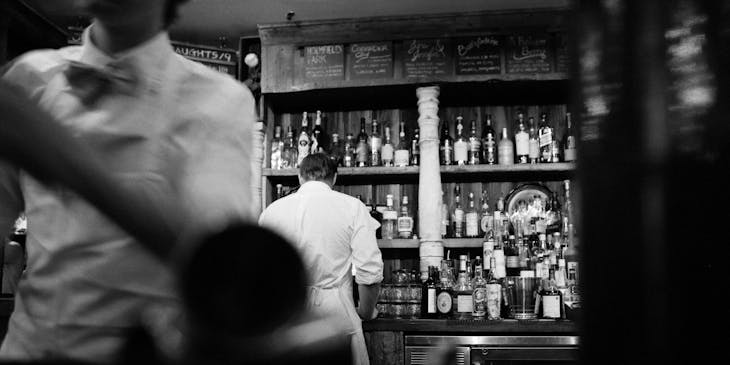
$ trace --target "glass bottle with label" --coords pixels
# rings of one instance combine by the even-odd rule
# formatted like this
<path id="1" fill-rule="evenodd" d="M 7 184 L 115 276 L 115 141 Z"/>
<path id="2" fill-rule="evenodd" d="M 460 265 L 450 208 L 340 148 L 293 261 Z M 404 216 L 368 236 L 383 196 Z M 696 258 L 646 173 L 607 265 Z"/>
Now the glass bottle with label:
<path id="1" fill-rule="evenodd" d="M 440 278 L 440 283 L 437 288 L 437 309 L 439 318 L 450 318 L 453 316 L 454 304 L 453 277 L 452 279 L 451 268 L 443 261 L 442 262 L 442 267 L 439 274 Z"/>
<path id="2" fill-rule="evenodd" d="M 481 204 L 480 227 L 480 235 L 484 236 L 488 234 L 492 230 L 493 220 L 491 213 L 489 212 L 489 208 L 487 191 L 485 189 L 482 193 Z"/>
<path id="3" fill-rule="evenodd" d="M 390 134 L 391 136 L 390 126 L 386 125 L 384 128 L 384 134 L 385 142 L 381 149 L 381 155 L 382 165 L 385 166 L 390 167 L 394 166 L 394 152 L 395 150 L 393 144 L 391 143 L 391 139 Z"/>
<path id="4" fill-rule="evenodd" d="M 532 164 L 538 163 L 540 159 L 540 149 L 538 136 L 538 132 L 536 127 L 534 118 L 529 116 L 528 120 L 529 124 L 529 162 Z"/>
<path id="5" fill-rule="evenodd" d="M 456 125 L 457 135 L 456 139 L 454 143 L 454 160 L 457 165 L 466 165 L 468 161 L 468 154 L 469 148 L 468 143 L 466 139 L 463 134 L 463 116 L 458 116 Z"/>
<path id="6" fill-rule="evenodd" d="M 538 318 L 549 319 L 560 319 L 564 318 L 563 298 L 562 294 L 558 289 L 555 280 L 555 272 L 551 267 L 549 270 L 549 278 L 543 283 L 542 288 L 539 294 Z"/>
<path id="7" fill-rule="evenodd" d="M 276 190 L 274 200 L 277 200 L 284 196 L 284 192 L 283 185 L 281 184 L 276 184 Z"/>
<path id="8" fill-rule="evenodd" d="M 524 115 L 522 111 L 518 111 L 518 126 L 515 135 L 515 146 L 517 158 L 517 163 L 522 164 L 527 164 L 529 161 L 529 136 L 524 120 Z"/>
<path id="9" fill-rule="evenodd" d="M 508 136 L 508 131 L 506 127 L 502 129 L 502 134 L 501 139 L 498 144 L 498 160 L 500 165 L 510 165 L 514 164 L 514 144 Z"/>
<path id="10" fill-rule="evenodd" d="M 322 126 L 322 122 L 323 116 L 321 111 L 317 110 L 316 112 L 315 123 L 314 127 L 312 131 L 310 153 L 318 153 L 325 152 L 329 144 L 328 136 Z"/>
<path id="11" fill-rule="evenodd" d="M 465 216 L 464 218 L 465 213 L 461 205 L 460 191 L 461 191 L 459 184 L 456 184 L 455 189 L 454 206 L 455 204 L 453 215 L 453 223 L 454 227 L 453 232 L 453 236 L 456 238 L 460 238 L 464 237 L 465 231 Z"/>
<path id="12" fill-rule="evenodd" d="M 420 132 L 419 128 L 415 128 L 413 137 L 410 143 L 410 165 L 414 166 L 418 166 L 420 163 L 420 154 L 419 139 L 420 137 L 419 132 Z"/>
<path id="13" fill-rule="evenodd" d="M 455 304 L 454 312 L 457 319 L 466 319 L 470 318 L 473 311 L 473 289 L 467 273 L 467 255 L 460 255 L 459 262 L 459 272 L 457 281 L 454 286 Z"/>
<path id="14" fill-rule="evenodd" d="M 370 157 L 369 166 L 381 166 L 381 156 L 382 138 L 379 131 L 379 127 L 377 119 L 373 117 L 372 122 L 372 134 L 369 140 L 370 153 Z"/>
<path id="15" fill-rule="evenodd" d="M 284 140 L 282 153 L 281 166 L 283 168 L 294 168 L 298 160 L 298 149 L 294 141 L 294 132 L 290 126 L 288 126 L 286 137 Z"/>
<path id="16" fill-rule="evenodd" d="M 453 165 L 453 138 L 449 134 L 449 130 L 448 123 L 445 119 L 442 123 L 441 135 L 440 146 L 440 165 Z"/>
<path id="17" fill-rule="evenodd" d="M 576 146 L 576 138 L 573 130 L 571 118 L 571 113 L 567 112 L 565 117 L 567 128 L 566 132 L 564 136 L 563 147 L 563 155 L 564 161 L 568 162 L 575 161 L 577 153 Z"/>
<path id="18" fill-rule="evenodd" d="M 329 155 L 330 159 L 334 161 L 338 166 L 342 166 L 343 156 L 343 147 L 339 137 L 339 133 L 333 133 L 332 136 L 331 143 L 329 147 Z"/>
<path id="19" fill-rule="evenodd" d="M 383 217 L 381 229 L 382 239 L 394 239 L 397 235 L 397 227 L 398 215 L 397 211 L 393 207 L 393 195 L 389 193 L 386 197 L 386 208 L 383 213 Z"/>
<path id="20" fill-rule="evenodd" d="M 486 294 L 486 316 L 488 320 L 501 320 L 502 286 L 497 278 L 497 268 L 496 257 L 490 257 L 490 267 L 485 286 Z"/>
<path id="21" fill-rule="evenodd" d="M 514 235 L 510 235 L 504 247 L 504 251 L 506 262 L 507 276 L 519 276 L 520 272 L 519 252 L 519 248 L 517 247 L 516 240 Z"/>
<path id="22" fill-rule="evenodd" d="M 472 317 L 475 319 L 482 319 L 486 316 L 487 300 L 487 281 L 484 277 L 481 265 L 475 267 L 475 276 L 472 282 L 473 293 L 472 296 Z"/>
<path id="23" fill-rule="evenodd" d="M 305 157 L 309 155 L 310 151 L 310 144 L 311 142 L 309 133 L 308 128 L 309 117 L 307 116 L 307 112 L 303 112 L 301 124 L 301 130 L 298 137 L 297 141 L 298 145 L 298 152 L 297 163 L 295 167 L 299 167 L 302 161 Z"/>
<path id="24" fill-rule="evenodd" d="M 475 205 L 473 192 L 469 192 L 469 198 L 467 210 L 465 214 L 466 232 L 467 237 L 479 237 L 479 215 Z"/>
<path id="25" fill-rule="evenodd" d="M 369 165 L 370 159 L 370 148 L 368 143 L 369 139 L 366 130 L 366 122 L 363 116 L 360 120 L 360 131 L 357 137 L 356 154 L 356 167 L 364 167 Z"/>
<path id="26" fill-rule="evenodd" d="M 437 307 L 437 295 L 438 269 L 434 266 L 428 266 L 428 279 L 423 282 L 421 292 L 421 318 L 436 318 L 438 314 Z"/>
<path id="27" fill-rule="evenodd" d="M 409 145 L 406 139 L 405 126 L 405 122 L 400 122 L 399 135 L 399 141 L 397 147 L 395 151 L 395 166 L 400 167 L 404 167 L 409 165 L 410 160 Z"/>
<path id="28" fill-rule="evenodd" d="M 496 134 L 492 126 L 491 114 L 488 114 L 484 125 L 482 129 L 482 147 L 483 155 L 482 162 L 488 164 L 495 164 L 498 162 L 497 157 L 497 141 Z"/>
<path id="29" fill-rule="evenodd" d="M 399 238 L 410 239 L 412 236 L 414 223 L 413 218 L 410 214 L 408 206 L 408 196 L 403 195 L 401 203 L 400 212 L 397 222 L 398 236 Z"/>
<path id="30" fill-rule="evenodd" d="M 471 165 L 476 165 L 481 164 L 481 141 L 477 134 L 476 120 L 471 120 L 471 130 L 470 135 L 468 141 L 469 146 L 468 155 L 468 163 Z"/>
<path id="31" fill-rule="evenodd" d="M 284 142 L 281 138 L 281 126 L 275 126 L 274 136 L 271 141 L 271 169 L 282 169 L 282 154 Z"/>
<path id="32" fill-rule="evenodd" d="M 356 167 L 356 153 L 355 155 L 356 144 L 352 133 L 347 133 L 343 151 L 342 165 L 345 167 Z"/>
<path id="33" fill-rule="evenodd" d="M 539 137 L 540 151 L 540 162 L 544 163 L 548 163 L 552 162 L 552 145 L 554 136 L 553 135 L 553 129 L 548 125 L 547 118 L 547 114 L 543 113 L 541 116 L 540 124 L 538 132 Z"/>
<path id="34" fill-rule="evenodd" d="M 441 234 L 442 238 L 446 238 L 450 236 L 450 217 L 448 205 L 445 199 L 443 189 L 441 192 L 442 201 L 441 204 Z"/>

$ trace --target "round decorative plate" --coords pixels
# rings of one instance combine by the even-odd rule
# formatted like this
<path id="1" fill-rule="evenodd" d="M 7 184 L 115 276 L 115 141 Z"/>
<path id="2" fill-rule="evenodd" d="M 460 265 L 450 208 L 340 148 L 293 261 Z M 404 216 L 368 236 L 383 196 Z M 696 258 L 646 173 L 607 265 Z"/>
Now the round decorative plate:
<path id="1" fill-rule="evenodd" d="M 544 185 L 536 183 L 526 183 L 518 186 L 509 193 L 505 202 L 505 208 L 510 215 L 516 210 L 520 201 L 524 201 L 528 204 L 533 200 L 535 196 L 539 196 L 543 201 L 544 205 L 550 197 L 551 191 Z"/>

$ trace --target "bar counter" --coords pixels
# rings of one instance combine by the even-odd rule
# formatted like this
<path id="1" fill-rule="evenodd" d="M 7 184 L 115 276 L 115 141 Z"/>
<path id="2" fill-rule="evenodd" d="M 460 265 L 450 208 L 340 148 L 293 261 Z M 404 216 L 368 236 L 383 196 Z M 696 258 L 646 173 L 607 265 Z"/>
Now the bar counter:
<path id="1" fill-rule="evenodd" d="M 497 321 L 475 320 L 437 319 L 408 319 L 379 318 L 362 323 L 364 332 L 387 331 L 399 332 L 440 333 L 467 333 L 471 334 L 480 333 L 529 333 L 578 334 L 578 327 L 575 321 L 567 320 L 558 321 L 552 320 L 542 320 L 520 321 L 512 319 L 506 319 Z"/>

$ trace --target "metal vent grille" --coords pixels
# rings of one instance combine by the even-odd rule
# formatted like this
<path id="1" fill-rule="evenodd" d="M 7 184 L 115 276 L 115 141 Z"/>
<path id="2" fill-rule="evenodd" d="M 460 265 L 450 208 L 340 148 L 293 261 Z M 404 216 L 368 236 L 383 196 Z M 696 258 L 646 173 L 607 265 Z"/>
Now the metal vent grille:
<path id="1" fill-rule="evenodd" d="M 406 365 L 421 365 L 434 364 L 436 358 L 442 354 L 442 349 L 435 347 L 426 347 L 406 346 Z M 469 365 L 470 361 L 470 347 L 456 347 L 456 365 Z"/>

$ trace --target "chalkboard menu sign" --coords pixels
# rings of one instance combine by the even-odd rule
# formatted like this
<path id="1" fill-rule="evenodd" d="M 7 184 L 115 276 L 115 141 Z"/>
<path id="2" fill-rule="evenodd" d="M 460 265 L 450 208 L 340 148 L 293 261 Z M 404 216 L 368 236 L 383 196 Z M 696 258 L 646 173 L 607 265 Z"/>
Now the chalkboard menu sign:
<path id="1" fill-rule="evenodd" d="M 220 72 L 226 73 L 237 78 L 237 55 L 235 50 L 229 49 L 195 45 L 177 42 L 171 42 L 175 52 L 189 59 L 200 63 Z"/>
<path id="2" fill-rule="evenodd" d="M 304 78 L 308 80 L 325 79 L 344 79 L 344 44 L 335 45 L 308 46 L 304 48 Z"/>
<path id="3" fill-rule="evenodd" d="M 389 78 L 393 77 L 393 54 L 391 42 L 378 42 L 374 43 L 355 43 L 348 46 L 348 72 L 351 79 L 366 79 Z"/>
<path id="4" fill-rule="evenodd" d="M 408 40 L 403 43 L 403 52 L 402 56 L 403 62 L 403 74 L 405 78 L 414 78 L 440 76 L 449 76 L 453 74 L 453 59 L 450 40 L 446 39 L 428 39 L 426 40 Z"/>
<path id="5" fill-rule="evenodd" d="M 556 72 L 569 72 L 570 62 L 570 56 L 568 50 L 568 44 L 567 35 L 563 33 L 559 33 L 555 35 L 556 56 Z"/>
<path id="6" fill-rule="evenodd" d="M 505 57 L 506 61 L 506 73 L 551 73 L 553 56 L 548 35 L 515 35 L 507 37 L 508 43 Z"/>
<path id="7" fill-rule="evenodd" d="M 473 37 L 457 39 L 455 48 L 456 58 L 456 74 L 460 75 L 501 74 L 501 38 L 493 36 L 480 36 L 478 37 Z"/>

